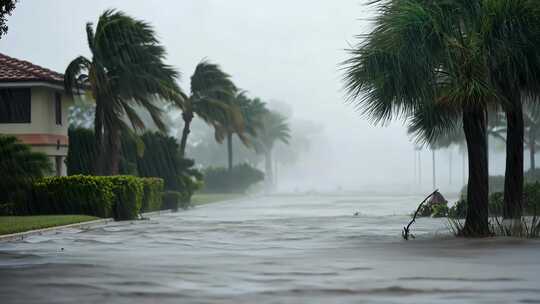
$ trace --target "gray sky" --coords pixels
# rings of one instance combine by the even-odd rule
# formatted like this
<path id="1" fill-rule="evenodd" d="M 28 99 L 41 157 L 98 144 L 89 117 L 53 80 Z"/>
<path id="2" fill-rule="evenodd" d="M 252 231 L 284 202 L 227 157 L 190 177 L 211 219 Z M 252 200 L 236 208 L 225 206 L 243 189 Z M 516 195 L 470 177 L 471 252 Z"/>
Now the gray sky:
<path id="1" fill-rule="evenodd" d="M 293 168 L 287 178 L 293 189 L 296 183 L 303 188 L 325 186 L 332 189 L 341 186 L 348 189 L 360 189 L 373 184 L 408 184 L 413 177 L 413 152 L 404 128 L 398 123 L 386 128 L 373 127 L 344 102 L 339 63 L 345 59 L 348 45 L 355 42 L 354 36 L 369 30 L 369 8 L 364 5 L 362 0 L 288 0 L 264 1 L 242 0 L 187 0 L 175 1 L 95 0 L 91 1 L 61 0 L 21 0 L 9 21 L 9 32 L 0 42 L 0 52 L 63 72 L 69 61 L 79 55 L 88 55 L 84 28 L 86 22 L 94 22 L 106 8 L 115 8 L 151 23 L 168 51 L 168 63 L 178 68 L 182 74 L 181 85 L 187 91 L 189 78 L 197 63 L 203 58 L 219 63 L 232 77 L 238 86 L 265 100 L 277 100 L 290 103 L 295 117 L 315 121 L 324 125 L 326 142 L 314 143 L 312 152 L 305 157 L 305 161 Z M 430 184 L 431 157 L 427 153 L 423 156 L 426 186 Z M 441 154 L 441 166 L 447 167 L 446 157 Z M 456 163 L 461 163 L 459 155 L 455 154 Z M 461 171 L 460 166 L 456 165 L 455 172 Z"/>

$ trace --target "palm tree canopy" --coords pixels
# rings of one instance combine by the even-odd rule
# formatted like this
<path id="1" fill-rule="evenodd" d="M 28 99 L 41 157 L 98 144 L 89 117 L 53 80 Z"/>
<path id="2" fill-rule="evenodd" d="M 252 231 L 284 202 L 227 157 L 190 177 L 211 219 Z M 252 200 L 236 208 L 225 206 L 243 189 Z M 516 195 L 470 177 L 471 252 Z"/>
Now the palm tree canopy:
<path id="1" fill-rule="evenodd" d="M 186 103 L 186 107 L 208 123 L 212 125 L 217 121 L 223 120 L 227 114 L 228 108 L 228 102 L 235 94 L 236 88 L 229 75 L 221 70 L 219 65 L 211 63 L 206 60 L 202 60 L 197 66 L 194 73 L 191 78 L 191 95 Z"/>
<path id="2" fill-rule="evenodd" d="M 351 51 L 351 58 L 345 62 L 345 88 L 351 101 L 366 115 L 375 122 L 384 122 L 397 117 L 409 119 L 410 129 L 419 141 L 433 143 L 436 138 L 459 127 L 460 112 L 464 107 L 477 106 L 486 108 L 493 104 L 505 104 L 499 81 L 515 82 L 523 89 L 533 90 L 538 84 L 538 55 L 532 46 L 538 44 L 540 20 L 537 5 L 531 0 L 462 0 L 458 1 L 396 0 L 392 1 L 378 1 L 380 15 L 375 19 L 375 30 L 362 37 L 364 41 Z"/>
<path id="3" fill-rule="evenodd" d="M 88 46 L 92 55 L 91 59 L 80 56 L 73 60 L 68 66 L 65 73 L 65 87 L 68 92 L 82 88 L 89 89 L 97 103 L 103 107 L 104 123 L 125 126 L 124 119 L 128 119 L 134 129 L 142 129 L 146 126 L 137 113 L 136 107 L 141 107 L 148 111 L 157 127 L 164 130 L 165 126 L 161 119 L 162 109 L 154 104 L 157 99 L 167 100 L 180 107 L 184 105 L 184 96 L 176 82 L 180 74 L 170 66 L 164 63 L 166 53 L 164 47 L 159 44 L 153 29 L 148 23 L 133 18 L 119 11 L 107 10 L 101 15 L 95 28 L 92 23 L 88 23 L 86 27 Z"/>
<path id="4" fill-rule="evenodd" d="M 258 131 L 254 140 L 253 139 L 255 149 L 258 153 L 262 153 L 270 151 L 273 149 L 275 143 L 279 141 L 285 144 L 289 144 L 289 141 L 291 137 L 291 131 L 286 117 L 276 112 L 270 111 L 262 115 L 261 126 Z"/>
<path id="5" fill-rule="evenodd" d="M 239 137 L 243 144 L 249 147 L 253 144 L 248 136 L 255 137 L 258 129 L 261 127 L 261 118 L 268 110 L 265 103 L 258 98 L 252 98 L 248 97 L 245 91 L 237 91 L 234 97 L 228 101 L 228 105 L 229 109 L 226 116 L 216 123 L 215 128 L 215 137 L 217 141 L 221 143 L 226 138 L 227 134 L 235 134 Z"/>

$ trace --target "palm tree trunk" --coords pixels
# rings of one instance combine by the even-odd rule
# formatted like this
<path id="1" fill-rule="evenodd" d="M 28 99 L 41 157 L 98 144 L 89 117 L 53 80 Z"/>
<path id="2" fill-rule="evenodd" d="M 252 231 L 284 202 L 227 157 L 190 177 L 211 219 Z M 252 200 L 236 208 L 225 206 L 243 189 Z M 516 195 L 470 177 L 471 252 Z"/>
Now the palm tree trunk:
<path id="1" fill-rule="evenodd" d="M 182 113 L 182 117 L 184 121 L 184 126 L 181 139 L 180 146 L 180 152 L 182 157 L 185 157 L 185 153 L 187 141 L 187 139 L 190 133 L 190 125 L 194 116 L 192 112 L 188 111 L 189 112 L 184 112 Z"/>
<path id="2" fill-rule="evenodd" d="M 96 101 L 96 106 L 94 124 L 95 145 L 96 159 L 94 166 L 94 175 L 103 175 L 104 167 L 105 155 L 106 155 L 104 142 L 103 140 L 104 136 L 103 115 L 103 107 L 100 102 L 99 97 Z"/>
<path id="3" fill-rule="evenodd" d="M 504 191 L 503 219 L 520 219 L 522 214 L 523 184 L 524 174 L 523 176 L 524 167 L 523 163 L 524 153 L 524 125 L 522 105 L 519 96 L 513 99 L 511 108 L 506 111 L 507 125 L 506 158 L 505 184 Z"/>
<path id="4" fill-rule="evenodd" d="M 465 109 L 463 113 L 463 126 L 467 144 L 469 172 L 467 192 L 467 212 L 465 225 L 462 232 L 463 236 L 474 237 L 481 237 L 490 235 L 488 220 L 488 189 L 489 185 L 488 178 L 488 170 L 486 130 L 486 116 L 485 111 L 481 108 L 477 107 L 473 109 Z"/>
<path id="5" fill-rule="evenodd" d="M 273 170 L 272 165 L 273 167 L 272 156 L 272 151 L 268 149 L 265 153 L 265 170 L 266 190 L 269 192 L 273 190 L 273 183 L 274 179 L 273 174 Z"/>
<path id="6" fill-rule="evenodd" d="M 536 144 L 535 139 L 536 135 L 536 131 L 533 125 L 529 129 L 529 142 L 530 162 L 530 171 L 535 170 L 535 160 Z"/>
<path id="7" fill-rule="evenodd" d="M 231 172 L 233 167 L 233 157 L 232 140 L 232 136 L 233 134 L 229 132 L 227 135 L 227 140 L 228 158 L 228 168 L 229 172 Z"/>
<path id="8" fill-rule="evenodd" d="M 107 175 L 119 175 L 119 166 L 121 154 L 121 130 L 115 127 L 112 127 L 110 131 L 110 151 L 109 155 L 110 163 L 109 163 Z"/>

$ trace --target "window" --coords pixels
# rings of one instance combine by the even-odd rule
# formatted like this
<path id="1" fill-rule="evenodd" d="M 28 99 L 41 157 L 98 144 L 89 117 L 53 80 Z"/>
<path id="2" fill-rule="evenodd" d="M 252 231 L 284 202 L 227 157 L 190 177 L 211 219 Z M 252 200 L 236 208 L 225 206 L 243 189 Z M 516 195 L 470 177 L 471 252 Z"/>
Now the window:
<path id="1" fill-rule="evenodd" d="M 31 90 L 28 88 L 18 88 L 16 89 L 0 89 L 0 123 L 31 123 Z"/>
<path id="2" fill-rule="evenodd" d="M 57 92 L 56 94 L 55 92 L 55 112 L 56 124 L 58 125 L 62 125 L 62 98 L 61 94 Z"/>

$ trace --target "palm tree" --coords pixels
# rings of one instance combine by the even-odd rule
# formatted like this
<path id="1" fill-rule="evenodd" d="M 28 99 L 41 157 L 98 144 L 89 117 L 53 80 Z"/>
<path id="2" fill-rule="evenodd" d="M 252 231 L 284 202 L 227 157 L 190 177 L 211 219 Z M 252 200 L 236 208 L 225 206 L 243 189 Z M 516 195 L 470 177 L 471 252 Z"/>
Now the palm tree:
<path id="1" fill-rule="evenodd" d="M 352 56 L 346 63 L 345 77 L 346 87 L 350 97 L 365 114 L 376 123 L 385 122 L 396 117 L 406 118 L 420 141 L 432 144 L 439 135 L 454 131 L 461 121 L 468 146 L 469 162 L 468 212 L 463 234 L 469 236 L 483 236 L 489 234 L 488 219 L 488 180 L 486 146 L 486 106 L 496 97 L 487 80 L 488 72 L 484 63 L 485 59 L 478 40 L 478 36 L 471 33 L 478 7 L 476 2 L 411 0 L 385 2 L 379 6 L 380 14 L 375 21 L 375 29 L 366 36 L 365 42 L 351 51 Z"/>
<path id="2" fill-rule="evenodd" d="M 237 91 L 234 97 L 228 101 L 228 109 L 227 114 L 217 121 L 213 123 L 215 131 L 215 138 L 221 144 L 225 139 L 227 142 L 228 164 L 229 171 L 232 170 L 234 164 L 233 157 L 233 135 L 237 135 L 241 142 L 248 147 L 253 146 L 250 138 L 257 136 L 258 129 L 262 126 L 261 117 L 268 112 L 264 102 L 257 98 L 252 99 L 248 97 L 244 91 Z"/>
<path id="3" fill-rule="evenodd" d="M 67 93 L 83 88 L 89 91 L 96 104 L 94 124 L 98 160 L 96 166 L 96 174 L 109 175 L 118 174 L 121 146 L 120 136 L 122 131 L 129 130 L 128 122 L 135 131 L 145 129 L 145 124 L 138 114 L 137 109 L 142 108 L 149 113 L 154 123 L 159 129 L 164 131 L 166 127 L 162 120 L 162 109 L 155 103 L 160 99 L 167 100 L 180 107 L 183 106 L 182 92 L 176 83 L 178 72 L 164 63 L 165 49 L 159 44 L 154 31 L 148 23 L 133 18 L 119 11 L 107 10 L 101 15 L 95 28 L 90 22 L 86 26 L 87 39 L 92 58 L 88 59 L 82 56 L 75 58 L 68 66 L 65 73 L 65 86 Z"/>
<path id="4" fill-rule="evenodd" d="M 209 124 L 213 126 L 216 122 L 223 121 L 229 109 L 226 101 L 231 99 L 236 89 L 228 74 L 224 73 L 217 65 L 204 60 L 197 65 L 194 73 L 191 78 L 191 96 L 185 100 L 182 116 L 184 124 L 180 146 L 181 155 L 184 156 L 191 123 L 195 114 Z"/>
<path id="5" fill-rule="evenodd" d="M 265 158 L 265 177 L 267 189 L 269 191 L 273 190 L 274 186 L 274 179 L 273 168 L 272 153 L 275 143 L 279 141 L 285 144 L 288 144 L 291 137 L 291 132 L 286 117 L 276 112 L 270 111 L 262 115 L 262 124 L 257 133 L 256 138 L 253 139 L 255 150 L 259 153 L 264 154 Z"/>
<path id="6" fill-rule="evenodd" d="M 505 113 L 507 125 L 505 185 L 503 215 L 505 219 L 517 219 L 522 216 L 524 139 L 523 100 L 527 97 L 537 98 L 539 92 L 540 74 L 540 53 L 537 48 L 540 42 L 540 10 L 536 1 L 524 0 L 485 0 L 481 1 L 483 11 L 481 27 L 479 31 L 482 36 L 484 47 L 488 55 L 486 62 L 490 72 L 490 80 L 503 100 L 502 107 Z"/>

